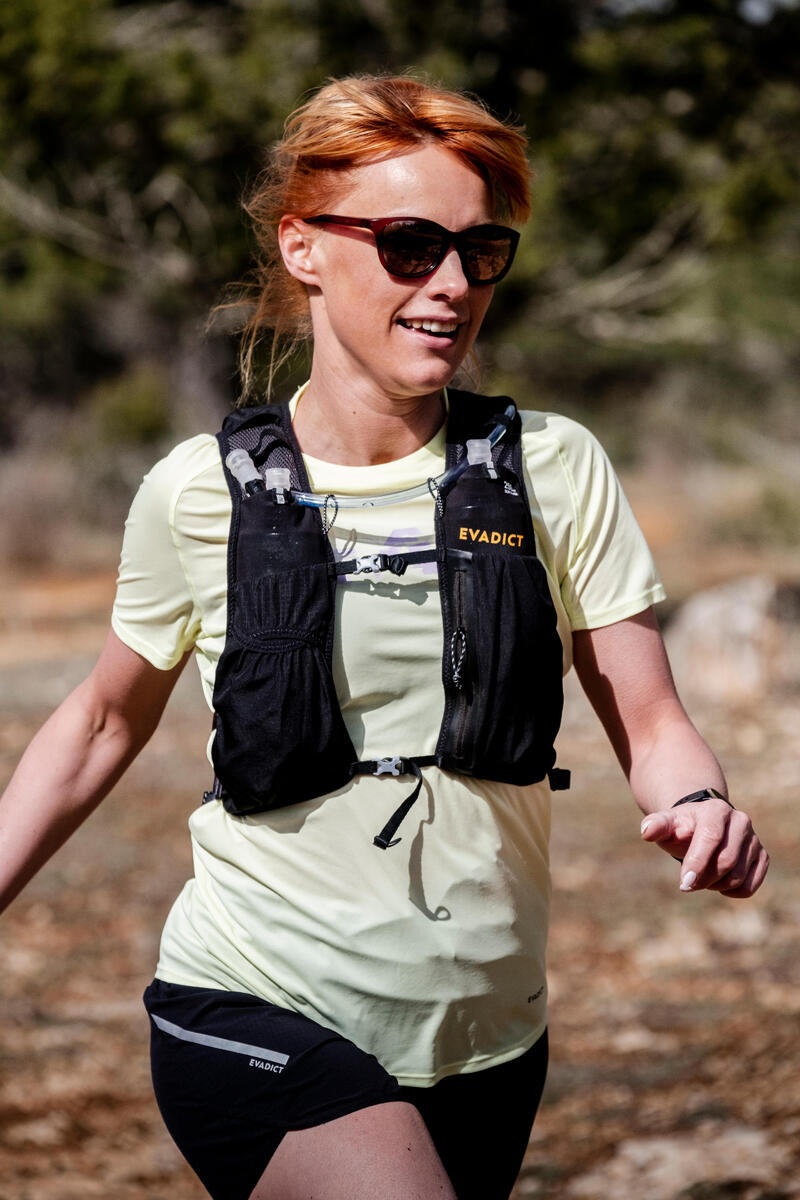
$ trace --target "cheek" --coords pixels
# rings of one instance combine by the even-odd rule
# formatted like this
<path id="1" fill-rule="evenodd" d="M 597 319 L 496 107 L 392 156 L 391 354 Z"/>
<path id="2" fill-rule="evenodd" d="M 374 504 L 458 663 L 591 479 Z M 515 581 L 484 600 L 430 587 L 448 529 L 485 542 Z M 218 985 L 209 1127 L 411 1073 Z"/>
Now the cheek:
<path id="1" fill-rule="evenodd" d="M 330 264 L 323 282 L 322 291 L 330 315 L 337 314 L 337 320 L 352 323 L 366 312 L 375 324 L 381 320 L 390 320 L 394 310 L 402 304 L 407 297 L 407 290 L 395 284 L 381 266 L 374 248 L 370 247 L 371 255 L 355 254 L 348 257 L 340 255 Z"/>
<path id="2" fill-rule="evenodd" d="M 471 299 L 471 320 L 470 341 L 474 340 L 478 334 L 491 302 L 494 292 L 494 287 L 484 289 L 474 290 Z"/>
<path id="3" fill-rule="evenodd" d="M 494 295 L 494 286 L 481 289 L 477 299 L 476 310 L 476 319 L 477 323 L 482 323 L 490 305 Z"/>

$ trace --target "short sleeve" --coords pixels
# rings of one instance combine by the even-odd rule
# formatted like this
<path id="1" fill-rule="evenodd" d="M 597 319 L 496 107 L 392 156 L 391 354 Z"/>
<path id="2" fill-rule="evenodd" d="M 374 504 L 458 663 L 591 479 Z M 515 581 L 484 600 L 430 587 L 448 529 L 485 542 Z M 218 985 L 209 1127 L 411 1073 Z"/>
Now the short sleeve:
<path id="1" fill-rule="evenodd" d="M 605 452 L 593 435 L 579 427 L 583 436 L 570 438 L 563 450 L 565 468 L 573 491 L 576 516 L 574 541 L 565 578 L 561 582 L 562 596 L 573 630 L 600 627 L 636 614 L 665 597 L 651 553 L 616 474 Z"/>
<path id="2" fill-rule="evenodd" d="M 112 612 L 112 629 L 123 642 L 161 670 L 171 669 L 195 643 L 199 631 L 200 614 L 182 560 L 175 528 L 175 510 L 186 480 L 180 468 L 184 460 L 183 447 L 179 447 L 159 463 L 144 477 L 126 520 L 115 601 Z"/>
<path id="3" fill-rule="evenodd" d="M 663 599 L 665 595 L 650 551 L 610 461 L 596 438 L 583 426 L 563 416 L 531 412 L 522 414 L 526 467 L 535 497 L 534 514 L 546 562 L 558 592 L 557 598 L 571 631 L 596 628 L 630 617 Z"/>

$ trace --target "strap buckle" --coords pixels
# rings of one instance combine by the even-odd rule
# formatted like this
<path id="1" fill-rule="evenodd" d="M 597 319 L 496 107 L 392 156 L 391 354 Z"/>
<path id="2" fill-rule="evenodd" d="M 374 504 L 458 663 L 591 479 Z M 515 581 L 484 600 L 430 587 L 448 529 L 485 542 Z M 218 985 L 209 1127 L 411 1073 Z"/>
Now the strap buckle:
<path id="1" fill-rule="evenodd" d="M 364 573 L 378 573 L 387 569 L 387 556 L 381 553 L 377 553 L 360 557 L 356 557 L 353 574 Z"/>
<path id="2" fill-rule="evenodd" d="M 353 575 L 361 573 L 377 573 L 388 571 L 401 577 L 405 572 L 410 559 L 403 555 L 393 555 L 382 552 L 344 560 L 338 560 L 331 565 L 336 575 Z M 413 561 L 422 561 L 413 555 L 409 557 Z M 426 562 L 428 552 L 423 552 Z"/>
<path id="3" fill-rule="evenodd" d="M 400 768 L 403 760 L 401 756 L 396 756 L 392 757 L 387 757 L 376 760 L 376 769 L 373 771 L 373 775 L 378 776 L 384 774 L 389 774 L 395 776 L 405 773 Z"/>

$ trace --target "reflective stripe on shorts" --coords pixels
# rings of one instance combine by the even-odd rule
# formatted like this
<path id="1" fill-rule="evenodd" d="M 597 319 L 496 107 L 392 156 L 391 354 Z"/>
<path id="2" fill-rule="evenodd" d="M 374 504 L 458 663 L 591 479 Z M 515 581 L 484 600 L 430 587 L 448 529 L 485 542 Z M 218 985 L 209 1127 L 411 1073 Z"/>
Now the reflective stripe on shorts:
<path id="1" fill-rule="evenodd" d="M 284 1066 L 289 1062 L 290 1056 L 255 1045 L 248 1044 L 219 1037 L 195 1032 L 184 1028 L 151 1013 L 151 1018 L 160 1030 L 184 1041 L 264 1060 L 270 1061 Z"/>

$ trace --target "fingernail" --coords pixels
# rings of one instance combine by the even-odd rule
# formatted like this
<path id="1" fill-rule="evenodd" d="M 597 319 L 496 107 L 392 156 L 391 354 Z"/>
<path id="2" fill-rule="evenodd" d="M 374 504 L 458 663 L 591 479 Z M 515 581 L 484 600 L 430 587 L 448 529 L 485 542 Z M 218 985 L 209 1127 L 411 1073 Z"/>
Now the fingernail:
<path id="1" fill-rule="evenodd" d="M 691 891 L 697 879 L 697 874 L 693 871 L 689 871 L 681 878 L 680 890 L 686 892 Z"/>
<path id="2" fill-rule="evenodd" d="M 645 835 L 652 822 L 650 818 L 646 818 L 646 819 L 642 821 L 641 828 L 641 834 Z"/>

